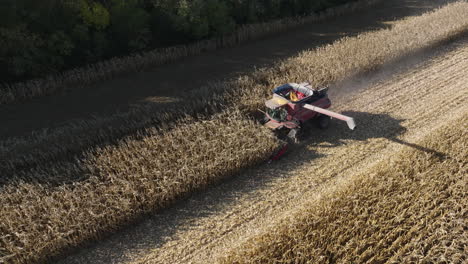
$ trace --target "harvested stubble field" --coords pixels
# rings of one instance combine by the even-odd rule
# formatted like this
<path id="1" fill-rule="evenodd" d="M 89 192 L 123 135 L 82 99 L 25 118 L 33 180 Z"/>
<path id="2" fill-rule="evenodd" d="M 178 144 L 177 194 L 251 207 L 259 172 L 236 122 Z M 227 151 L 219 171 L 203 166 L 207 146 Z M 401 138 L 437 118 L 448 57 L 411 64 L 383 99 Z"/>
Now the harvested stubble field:
<path id="1" fill-rule="evenodd" d="M 0 198 L 3 207 L 0 212 L 1 216 L 0 257 L 11 262 L 27 262 L 41 260 L 60 252 L 68 246 L 99 237 L 103 232 L 112 230 L 134 219 L 143 213 L 159 208 L 188 192 L 202 188 L 211 183 L 265 159 L 278 144 L 270 134 L 251 121 L 245 119 L 245 113 L 255 108 L 261 100 L 248 100 L 246 96 L 240 112 L 232 109 L 206 120 L 187 120 L 166 131 L 148 130 L 142 135 L 127 139 L 114 146 L 94 150 L 74 160 L 43 164 L 43 160 L 22 169 L 19 165 L 14 165 L 9 181 L 2 186 Z M 405 139 L 396 137 L 401 131 L 400 123 L 405 123 L 404 129 L 412 130 L 424 127 L 423 121 L 434 120 L 440 109 L 427 109 L 427 104 L 436 102 L 443 109 L 449 110 L 454 106 L 461 106 L 466 98 L 466 79 L 460 67 L 466 67 L 466 50 L 458 49 L 436 63 L 429 64 L 410 74 L 413 79 L 419 72 L 422 86 L 414 85 L 401 92 L 401 83 L 391 88 L 379 86 L 342 105 L 339 110 L 359 109 L 373 114 L 355 114 L 374 128 L 367 132 L 360 132 L 358 140 L 368 142 L 362 146 L 357 142 L 342 145 L 339 138 L 349 136 L 351 142 L 355 138 L 348 132 L 339 129 L 330 136 L 322 134 L 317 140 L 330 140 L 338 146 L 312 146 L 317 153 L 334 156 L 336 160 L 324 161 L 331 167 L 321 169 L 323 173 L 322 181 L 353 169 L 355 165 L 368 159 L 370 154 L 393 148 L 385 138 L 394 138 L 395 143 Z M 391 52 L 381 47 L 392 35 L 387 30 L 367 34 L 357 38 L 373 43 L 379 40 L 381 45 L 363 46 L 372 58 L 355 65 L 363 52 L 350 45 L 357 52 L 343 53 L 345 57 L 333 58 L 337 69 L 309 68 L 309 74 L 317 74 L 322 77 L 315 80 L 319 83 L 327 83 L 341 80 L 347 76 L 366 71 L 414 50 L 431 46 L 440 41 L 457 35 L 467 28 L 466 14 L 468 3 L 459 3 L 430 14 L 400 22 L 395 25 L 398 40 Z M 238 215 L 234 214 L 221 221 L 217 221 L 209 238 L 205 232 L 199 240 L 196 236 L 175 246 L 175 250 L 165 250 L 147 258 L 149 262 L 176 262 L 207 254 L 212 258 L 214 248 L 225 245 L 216 239 L 217 232 L 227 227 L 242 226 L 249 214 L 258 210 L 263 216 L 271 212 L 272 207 L 261 208 L 262 204 L 257 201 L 250 209 L 243 205 Z M 264 70 L 238 81 L 255 88 L 255 93 L 264 95 L 266 88 L 284 80 L 275 78 L 276 74 L 282 74 L 284 79 L 299 78 L 307 73 L 304 67 L 290 68 L 299 71 L 296 76 L 281 65 L 273 70 Z M 285 202 L 280 196 L 284 194 L 293 200 L 301 196 L 294 188 L 301 190 L 318 184 L 321 179 L 313 179 L 312 184 L 300 181 L 294 184 L 283 182 L 284 191 L 275 190 L 276 199 Z M 448 87 L 446 96 L 441 101 L 435 92 L 442 82 L 427 82 L 428 73 L 438 64 L 443 65 L 438 76 Z M 343 49 L 356 39 L 347 39 L 328 47 L 309 53 L 318 54 L 328 60 L 327 53 Z M 197 240 L 209 244 L 197 250 L 188 250 L 194 254 L 180 254 L 176 247 L 197 248 Z M 407 117 L 409 107 L 415 110 L 419 118 L 403 122 L 392 118 L 399 116 Z M 358 147 L 354 151 L 365 155 L 349 156 L 350 146 Z M 312 157 L 308 149 L 302 149 L 297 153 Z M 275 165 L 266 171 L 272 175 L 279 165 Z M 415 85 L 410 77 L 402 77 L 405 81 Z M 422 34 L 414 39 L 415 27 Z M 305 53 L 295 59 L 299 61 L 304 60 Z M 404 102 L 413 104 L 406 108 L 401 106 Z M 388 121 L 390 125 L 381 124 L 382 119 Z M 234 223 L 229 222 L 233 217 L 238 220 Z M 260 191 L 254 195 L 266 195 Z M 427 24 L 430 30 L 423 30 Z M 292 59 L 284 64 L 294 63 Z M 179 171 L 173 168 L 186 168 Z M 348 54 L 356 57 L 355 61 Z M 171 247 L 170 243 L 163 245 Z M 224 233 L 232 234 L 229 230 Z"/>

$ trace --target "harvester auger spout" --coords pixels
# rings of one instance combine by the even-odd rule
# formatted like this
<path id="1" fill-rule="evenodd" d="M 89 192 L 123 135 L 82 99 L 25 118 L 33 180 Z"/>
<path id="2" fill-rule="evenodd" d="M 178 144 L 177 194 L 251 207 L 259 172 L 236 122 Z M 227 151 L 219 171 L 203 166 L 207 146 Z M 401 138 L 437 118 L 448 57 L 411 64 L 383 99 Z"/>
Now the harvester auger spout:
<path id="1" fill-rule="evenodd" d="M 308 104 L 304 104 L 304 108 L 320 113 L 331 117 L 334 118 L 345 121 L 350 129 L 353 130 L 356 126 L 354 119 L 351 117 L 347 116 L 331 111 L 315 106 Z"/>

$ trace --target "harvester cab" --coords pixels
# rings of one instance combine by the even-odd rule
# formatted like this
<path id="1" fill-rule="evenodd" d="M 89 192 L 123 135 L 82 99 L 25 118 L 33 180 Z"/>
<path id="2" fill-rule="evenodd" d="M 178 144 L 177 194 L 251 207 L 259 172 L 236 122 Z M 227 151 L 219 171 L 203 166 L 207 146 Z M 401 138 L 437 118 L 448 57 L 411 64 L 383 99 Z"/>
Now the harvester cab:
<path id="1" fill-rule="evenodd" d="M 341 120 L 346 121 L 350 129 L 355 129 L 355 123 L 353 118 L 330 111 L 326 109 L 331 107 L 331 102 L 327 95 L 328 87 L 320 88 L 314 88 L 308 83 L 289 83 L 279 86 L 273 90 L 273 97 L 269 100 L 265 102 L 267 108 L 264 119 L 264 125 L 269 128 L 275 131 L 280 139 L 288 139 L 297 142 L 298 138 L 302 131 L 306 122 L 315 121 L 319 128 L 324 129 L 328 127 L 331 118 L 335 118 Z"/>

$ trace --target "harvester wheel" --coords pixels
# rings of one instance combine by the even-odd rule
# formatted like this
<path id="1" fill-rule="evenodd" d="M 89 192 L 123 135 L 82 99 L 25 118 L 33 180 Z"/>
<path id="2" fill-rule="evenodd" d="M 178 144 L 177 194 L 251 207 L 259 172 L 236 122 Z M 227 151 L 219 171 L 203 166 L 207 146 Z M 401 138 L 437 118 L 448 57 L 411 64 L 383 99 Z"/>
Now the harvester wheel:
<path id="1" fill-rule="evenodd" d="M 317 124 L 320 129 L 327 129 L 329 127 L 330 121 L 331 118 L 328 116 L 324 115 L 320 115 L 317 120 Z"/>
<path id="2" fill-rule="evenodd" d="M 295 129 L 290 129 L 289 133 L 287 135 L 288 139 L 290 140 L 294 143 L 298 143 L 300 134 L 301 133 L 301 129 L 299 128 L 293 128 Z"/>

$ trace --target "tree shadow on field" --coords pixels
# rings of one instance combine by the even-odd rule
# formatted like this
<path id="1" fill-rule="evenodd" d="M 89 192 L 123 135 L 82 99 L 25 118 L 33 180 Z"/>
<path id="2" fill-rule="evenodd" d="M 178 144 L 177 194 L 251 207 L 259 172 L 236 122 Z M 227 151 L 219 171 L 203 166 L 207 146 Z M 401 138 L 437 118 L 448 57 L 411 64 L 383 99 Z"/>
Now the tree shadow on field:
<path id="1" fill-rule="evenodd" d="M 211 217 L 221 215 L 225 217 L 231 209 L 246 201 L 258 202 L 277 182 L 295 176 L 294 169 L 305 165 L 321 162 L 320 158 L 326 158 L 326 148 L 339 148 L 351 145 L 358 147 L 363 144 L 368 144 L 368 140 L 381 138 L 415 148 L 419 150 L 440 156 L 444 155 L 443 153 L 401 140 L 397 137 L 406 132 L 406 128 L 400 124 L 406 120 L 394 118 L 387 114 L 377 114 L 354 111 L 342 112 L 355 118 L 357 126 L 352 132 L 343 121 L 333 120 L 328 130 L 320 130 L 311 124 L 306 127 L 307 131 L 299 143 L 289 148 L 288 153 L 279 160 L 271 163 L 266 162 L 256 167 L 247 169 L 228 179 L 223 179 L 221 183 L 195 193 L 188 198 L 175 203 L 172 207 L 160 211 L 141 219 L 123 230 L 106 238 L 96 245 L 90 244 L 83 247 L 69 257 L 63 259 L 58 263 L 108 263 L 128 260 L 127 256 L 144 253 L 164 245 L 168 238 L 183 230 L 203 231 L 202 223 Z M 321 178 L 316 184 L 323 184 L 332 178 Z M 353 155 L 353 150 L 349 149 L 350 155 Z M 245 222 L 253 221 L 245 218 Z"/>
<path id="2" fill-rule="evenodd" d="M 249 73 L 257 67 L 268 67 L 282 60 L 295 56 L 303 51 L 313 49 L 333 42 L 344 37 L 350 37 L 369 31 L 383 29 L 391 27 L 391 22 L 407 16 L 418 15 L 455 0 L 401 0 L 399 1 L 382 1 L 372 7 L 305 25 L 255 41 L 231 48 L 227 48 L 185 58 L 175 63 L 168 64 L 149 70 L 116 78 L 78 89 L 73 89 L 63 94 L 58 94 L 37 98 L 24 102 L 0 105 L 0 118 L 2 122 L 0 129 L 0 138 L 8 138 L 31 135 L 32 132 L 47 129 L 56 129 L 70 123 L 93 119 L 93 117 L 108 117 L 120 112 L 127 112 L 136 107 L 144 107 L 148 104 L 160 104 L 165 108 L 167 104 L 166 98 L 179 98 L 180 93 L 199 89 L 208 83 L 237 77 Z M 163 98 L 164 100 L 154 100 L 154 98 Z"/>

